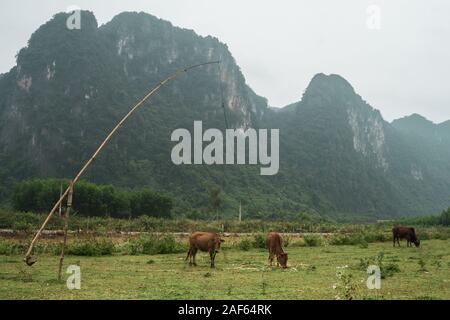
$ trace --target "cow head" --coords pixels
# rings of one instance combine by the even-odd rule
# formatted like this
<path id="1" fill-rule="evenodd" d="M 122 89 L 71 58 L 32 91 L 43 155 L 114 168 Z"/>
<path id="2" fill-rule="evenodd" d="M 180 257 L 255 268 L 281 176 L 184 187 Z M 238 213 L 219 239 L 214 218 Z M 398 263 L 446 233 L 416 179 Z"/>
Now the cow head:
<path id="1" fill-rule="evenodd" d="M 414 243 L 416 247 L 420 247 L 420 240 L 418 239 L 414 239 L 416 240 L 412 242 Z"/>
<path id="2" fill-rule="evenodd" d="M 287 266 L 288 254 L 286 253 L 281 253 L 277 255 L 277 260 L 279 264 L 280 264 L 282 268 L 287 268 Z"/>
<path id="3" fill-rule="evenodd" d="M 218 253 L 220 249 L 221 243 L 225 242 L 224 241 L 224 240 L 220 238 L 216 238 L 215 241 L 215 248 L 214 248 L 216 253 Z"/>

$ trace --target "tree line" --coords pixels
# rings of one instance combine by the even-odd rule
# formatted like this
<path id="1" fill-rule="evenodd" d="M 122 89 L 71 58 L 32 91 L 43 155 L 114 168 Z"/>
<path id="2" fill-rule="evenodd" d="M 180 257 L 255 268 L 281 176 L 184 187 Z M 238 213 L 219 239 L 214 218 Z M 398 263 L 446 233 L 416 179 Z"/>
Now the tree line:
<path id="1" fill-rule="evenodd" d="M 168 196 L 147 188 L 128 190 L 121 190 L 116 188 L 111 185 L 99 185 L 84 181 L 80 181 L 74 186 L 73 203 L 73 209 L 77 214 L 86 216 L 134 217 L 144 215 L 167 218 L 171 216 L 171 212 L 173 205 L 172 199 Z M 64 192 L 70 182 L 66 180 L 50 179 L 34 179 L 20 182 L 15 185 L 13 190 L 12 203 L 15 210 L 26 212 L 43 213 L 48 212 L 60 197 L 61 185 Z"/>

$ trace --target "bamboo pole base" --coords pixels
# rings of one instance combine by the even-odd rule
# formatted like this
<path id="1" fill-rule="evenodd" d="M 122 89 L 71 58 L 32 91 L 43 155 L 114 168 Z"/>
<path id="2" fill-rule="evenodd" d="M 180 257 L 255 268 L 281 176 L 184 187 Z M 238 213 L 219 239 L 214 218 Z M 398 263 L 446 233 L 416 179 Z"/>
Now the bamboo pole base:
<path id="1" fill-rule="evenodd" d="M 37 258 L 35 256 L 29 255 L 24 258 L 25 263 L 29 266 L 32 266 L 37 260 Z"/>

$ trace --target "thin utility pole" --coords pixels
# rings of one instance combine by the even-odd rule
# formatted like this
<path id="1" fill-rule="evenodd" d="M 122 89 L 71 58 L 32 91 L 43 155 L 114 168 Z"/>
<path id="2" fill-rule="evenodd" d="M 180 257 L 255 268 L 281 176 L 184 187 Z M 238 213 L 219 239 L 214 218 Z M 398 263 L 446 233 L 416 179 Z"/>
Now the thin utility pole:
<path id="1" fill-rule="evenodd" d="M 241 222 L 242 218 L 242 206 L 240 201 L 239 208 L 239 222 Z"/>
<path id="2" fill-rule="evenodd" d="M 62 201 L 59 206 L 59 216 L 62 217 Z M 60 199 L 62 195 L 62 190 L 63 188 L 62 183 L 61 181 L 60 188 Z"/>

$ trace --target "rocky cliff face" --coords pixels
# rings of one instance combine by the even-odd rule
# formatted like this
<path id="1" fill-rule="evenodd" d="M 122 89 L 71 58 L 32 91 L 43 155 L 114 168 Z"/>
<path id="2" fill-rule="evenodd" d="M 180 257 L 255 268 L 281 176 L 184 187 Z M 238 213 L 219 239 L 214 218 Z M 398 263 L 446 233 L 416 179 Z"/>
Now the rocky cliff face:
<path id="1" fill-rule="evenodd" d="M 221 65 L 210 65 L 196 70 L 162 90 L 152 102 L 166 106 L 156 111 L 171 119 L 161 130 L 175 127 L 181 123 L 188 125 L 187 119 L 204 119 L 211 126 L 224 126 L 223 102 L 232 127 L 250 127 L 260 118 L 267 106 L 266 100 L 258 96 L 246 85 L 244 77 L 227 47 L 212 37 L 200 37 L 192 31 L 174 27 L 170 23 L 144 13 L 122 13 L 105 25 L 99 28 L 92 12 L 82 12 L 81 30 L 68 30 L 65 25 L 68 14 L 58 14 L 33 34 L 27 47 L 21 50 L 17 59 L 17 66 L 1 79 L 2 87 L 0 118 L 3 124 L 0 130 L 0 142 L 5 157 L 17 152 L 17 157 L 30 165 L 30 170 L 39 176 L 66 174 L 73 170 L 76 163 L 84 159 L 100 140 L 102 136 L 136 100 L 146 94 L 150 88 L 177 69 L 190 65 L 213 60 L 222 60 Z M 71 167 L 62 171 L 54 166 L 58 159 L 75 154 Z M 145 135 L 146 128 L 136 129 L 135 135 Z M 149 126 L 159 126 L 155 122 Z M 15 149 L 20 144 L 20 151 Z"/>
<path id="2" fill-rule="evenodd" d="M 361 154 L 368 160 L 374 160 L 376 165 L 384 170 L 389 167 L 386 157 L 386 149 L 385 128 L 386 124 L 379 111 L 374 109 L 363 100 L 360 96 L 356 94 L 352 86 L 343 78 L 338 75 L 332 74 L 331 75 L 317 74 L 311 81 L 303 100 L 308 103 L 313 103 L 319 106 L 329 106 L 329 108 L 337 108 L 338 111 L 346 112 L 348 119 L 348 124 L 351 129 L 354 150 Z"/>

